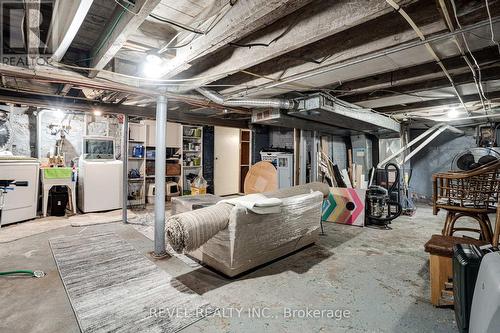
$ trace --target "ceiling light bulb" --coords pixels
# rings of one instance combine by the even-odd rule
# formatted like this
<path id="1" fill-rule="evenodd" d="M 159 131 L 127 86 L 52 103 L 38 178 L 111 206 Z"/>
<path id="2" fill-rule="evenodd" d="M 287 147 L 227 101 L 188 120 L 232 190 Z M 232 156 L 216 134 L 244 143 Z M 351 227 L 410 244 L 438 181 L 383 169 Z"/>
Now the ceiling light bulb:
<path id="1" fill-rule="evenodd" d="M 95 116 L 102 116 L 102 111 L 98 110 L 94 110 L 93 113 Z"/>
<path id="2" fill-rule="evenodd" d="M 449 119 L 457 118 L 459 115 L 459 113 L 457 109 L 455 108 L 450 108 L 448 111 L 447 115 Z"/>
<path id="3" fill-rule="evenodd" d="M 161 65 L 162 61 L 162 58 L 156 53 L 148 53 L 146 56 L 146 61 L 151 64 L 154 65 Z"/>
<path id="4" fill-rule="evenodd" d="M 146 62 L 143 67 L 143 73 L 146 77 L 156 79 L 156 78 L 160 78 L 162 75 L 162 70 L 161 70 L 159 65 L 153 64 L 149 62 Z"/>

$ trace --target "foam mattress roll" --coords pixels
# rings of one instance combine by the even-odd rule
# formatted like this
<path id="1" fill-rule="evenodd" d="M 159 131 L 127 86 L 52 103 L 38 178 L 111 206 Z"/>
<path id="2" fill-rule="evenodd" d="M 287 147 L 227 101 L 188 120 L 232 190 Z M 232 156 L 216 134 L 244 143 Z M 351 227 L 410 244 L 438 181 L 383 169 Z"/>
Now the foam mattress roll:
<path id="1" fill-rule="evenodd" d="M 233 205 L 223 203 L 192 211 L 186 212 L 172 216 L 167 219 L 165 237 L 174 250 L 179 253 L 193 251 L 199 248 L 220 231 L 225 229 L 229 222 L 229 218 Z"/>

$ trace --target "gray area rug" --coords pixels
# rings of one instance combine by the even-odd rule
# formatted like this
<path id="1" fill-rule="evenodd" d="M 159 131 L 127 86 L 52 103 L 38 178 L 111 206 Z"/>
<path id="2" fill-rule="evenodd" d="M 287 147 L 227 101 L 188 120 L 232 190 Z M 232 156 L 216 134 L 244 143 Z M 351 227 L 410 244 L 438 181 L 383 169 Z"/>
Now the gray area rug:
<path id="1" fill-rule="evenodd" d="M 152 241 L 154 241 L 154 214 L 145 213 L 147 214 L 138 215 L 134 218 L 129 221 L 129 224 L 140 233 Z M 202 267 L 199 263 L 184 254 L 178 253 L 170 246 L 167 241 L 166 246 L 166 252 L 171 256 L 175 257 L 180 260 L 187 265 L 192 268 L 198 268 Z M 169 214 L 166 214 L 166 218 L 168 218 Z"/>
<path id="2" fill-rule="evenodd" d="M 204 299 L 155 265 L 128 243 L 118 237 L 114 232 L 55 238 L 49 241 L 58 269 L 82 332 L 176 332 L 203 318 L 212 309 Z"/>

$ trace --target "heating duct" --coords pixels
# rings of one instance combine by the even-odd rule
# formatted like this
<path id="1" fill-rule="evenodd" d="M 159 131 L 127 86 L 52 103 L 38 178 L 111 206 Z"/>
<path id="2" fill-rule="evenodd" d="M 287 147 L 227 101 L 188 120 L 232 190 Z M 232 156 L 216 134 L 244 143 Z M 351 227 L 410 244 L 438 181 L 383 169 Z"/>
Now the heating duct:
<path id="1" fill-rule="evenodd" d="M 236 107 L 259 108 L 288 109 L 295 109 L 295 104 L 292 100 L 282 99 L 257 99 L 253 98 L 243 99 L 226 99 L 218 93 L 202 88 L 198 88 L 195 90 L 210 100 L 217 104 L 229 107 Z"/>

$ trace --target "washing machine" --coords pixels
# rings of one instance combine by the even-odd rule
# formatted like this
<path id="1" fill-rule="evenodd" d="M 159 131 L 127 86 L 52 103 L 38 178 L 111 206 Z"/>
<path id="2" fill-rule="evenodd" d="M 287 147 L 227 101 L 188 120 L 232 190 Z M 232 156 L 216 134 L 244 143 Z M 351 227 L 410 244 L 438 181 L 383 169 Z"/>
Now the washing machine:
<path id="1" fill-rule="evenodd" d="M 0 178 L 4 179 L 22 181 L 28 181 L 28 187 L 15 187 L 13 191 L 8 191 L 5 195 L 5 205 L 2 211 L 2 218 L 0 222 L 2 226 L 9 224 L 32 219 L 37 217 L 38 188 L 39 186 L 39 164 L 37 160 L 29 157 L 21 157 L 4 154 L 0 154 Z"/>
<path id="2" fill-rule="evenodd" d="M 114 150 L 114 139 L 106 137 L 87 136 L 83 138 L 83 153 L 79 160 L 78 181 L 78 192 L 77 199 L 78 208 L 84 213 L 104 211 L 119 209 L 122 207 L 123 175 L 123 162 L 115 159 Z"/>

